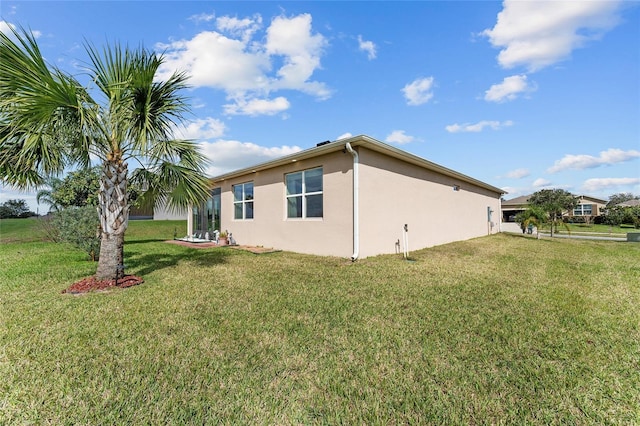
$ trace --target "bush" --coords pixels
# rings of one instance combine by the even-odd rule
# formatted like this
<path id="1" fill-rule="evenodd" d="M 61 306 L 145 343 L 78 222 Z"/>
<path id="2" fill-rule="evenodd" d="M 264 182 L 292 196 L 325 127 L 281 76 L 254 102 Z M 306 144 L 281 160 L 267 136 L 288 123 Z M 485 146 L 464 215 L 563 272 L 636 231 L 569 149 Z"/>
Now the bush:
<path id="1" fill-rule="evenodd" d="M 91 206 L 84 206 L 86 207 L 68 208 L 54 213 L 51 223 L 55 233 L 52 237 L 59 241 L 69 243 L 85 251 L 93 261 L 97 261 L 100 253 L 100 228 L 99 217 L 95 207 Z"/>
<path id="2" fill-rule="evenodd" d="M 46 215 L 39 218 L 39 227 L 42 233 L 45 240 L 58 243 L 62 241 L 59 230 L 55 221 L 55 214 L 51 213 Z"/>
<path id="3" fill-rule="evenodd" d="M 636 229 L 640 228 L 640 206 L 624 207 L 620 206 L 617 206 L 607 209 L 606 218 L 606 223 L 613 225 L 629 225 L 636 228 Z"/>

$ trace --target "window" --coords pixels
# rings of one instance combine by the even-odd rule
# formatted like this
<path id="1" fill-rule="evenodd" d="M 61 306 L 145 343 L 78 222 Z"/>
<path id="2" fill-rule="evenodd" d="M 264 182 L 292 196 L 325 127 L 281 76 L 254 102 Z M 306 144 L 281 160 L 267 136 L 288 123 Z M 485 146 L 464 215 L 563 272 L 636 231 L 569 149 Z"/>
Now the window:
<path id="1" fill-rule="evenodd" d="M 323 218 L 323 169 L 321 167 L 313 169 L 292 173 L 285 176 L 286 185 L 287 213 L 288 218 Z"/>
<path id="2" fill-rule="evenodd" d="M 253 182 L 248 182 L 243 184 L 233 185 L 234 201 L 234 219 L 253 219 L 254 215 L 254 204 L 253 200 L 254 196 L 254 189 Z"/>
<path id="3" fill-rule="evenodd" d="M 591 216 L 592 214 L 592 205 L 590 204 L 579 204 L 574 210 L 574 216 Z"/>

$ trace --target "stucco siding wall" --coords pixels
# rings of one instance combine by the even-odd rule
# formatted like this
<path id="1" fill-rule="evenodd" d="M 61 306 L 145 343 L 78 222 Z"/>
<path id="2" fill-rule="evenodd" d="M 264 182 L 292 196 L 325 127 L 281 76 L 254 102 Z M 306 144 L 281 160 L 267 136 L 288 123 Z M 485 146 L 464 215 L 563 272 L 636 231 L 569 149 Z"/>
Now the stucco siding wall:
<path id="1" fill-rule="evenodd" d="M 400 253 L 403 249 L 403 239 L 402 232 L 404 224 L 408 225 L 408 243 L 409 251 L 455 241 L 468 239 L 499 232 L 500 208 L 499 194 L 381 154 L 360 146 L 358 150 L 360 158 L 360 255 L 364 257 L 385 253 L 393 253 L 397 250 L 395 242 L 400 241 Z M 493 210 L 492 217 L 494 224 L 492 229 L 487 220 L 487 206 Z M 454 185 L 460 185 L 460 191 L 454 191 Z"/>
<path id="2" fill-rule="evenodd" d="M 311 159 L 293 162 L 287 165 L 250 174 L 222 182 L 218 185 L 222 188 L 221 201 L 221 228 L 230 232 L 239 244 L 270 247 L 278 249 L 303 253 L 349 257 L 352 253 L 352 156 L 339 151 Z M 323 219 L 287 219 L 285 174 L 313 168 L 323 166 Z M 234 215 L 232 185 L 251 181 L 254 183 L 254 220 L 235 220 Z"/>

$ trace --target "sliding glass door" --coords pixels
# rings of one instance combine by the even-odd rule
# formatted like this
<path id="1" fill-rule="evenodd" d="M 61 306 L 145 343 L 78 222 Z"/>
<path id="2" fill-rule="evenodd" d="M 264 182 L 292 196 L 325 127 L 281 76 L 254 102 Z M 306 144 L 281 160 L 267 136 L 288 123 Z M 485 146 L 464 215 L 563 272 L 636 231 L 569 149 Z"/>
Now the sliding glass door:
<path id="1" fill-rule="evenodd" d="M 214 230 L 221 230 L 221 188 L 214 188 L 211 192 L 211 198 L 201 205 L 193 208 L 193 232 L 196 234 L 200 234 L 204 235 L 207 231 L 211 236 Z"/>

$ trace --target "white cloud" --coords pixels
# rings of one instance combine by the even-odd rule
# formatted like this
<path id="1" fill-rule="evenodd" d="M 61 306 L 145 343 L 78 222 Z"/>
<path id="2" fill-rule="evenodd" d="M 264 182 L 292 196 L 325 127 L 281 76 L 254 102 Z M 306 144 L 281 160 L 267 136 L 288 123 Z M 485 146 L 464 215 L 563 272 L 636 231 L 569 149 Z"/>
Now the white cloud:
<path id="1" fill-rule="evenodd" d="M 528 177 L 530 174 L 529 170 L 525 168 L 520 168 L 508 172 L 505 176 L 505 177 L 513 179 L 520 179 L 526 177 Z"/>
<path id="2" fill-rule="evenodd" d="M 538 178 L 532 182 L 532 186 L 535 188 L 547 187 L 547 186 L 551 185 L 551 182 L 547 180 L 542 178 Z"/>
<path id="3" fill-rule="evenodd" d="M 243 142 L 232 140 L 219 140 L 214 142 L 204 142 L 200 144 L 203 152 L 210 160 L 211 165 L 207 170 L 207 175 L 214 176 L 275 159 L 301 151 L 301 147 L 295 146 L 265 147 L 249 142 Z"/>
<path id="4" fill-rule="evenodd" d="M 12 24 L 3 20 L 1 21 L 0 22 L 0 32 L 1 32 L 7 35 L 11 35 L 13 30 L 15 29 L 15 25 Z"/>
<path id="5" fill-rule="evenodd" d="M 230 113 L 256 115 L 261 113 L 272 114 L 276 111 L 281 111 L 283 106 L 290 107 L 289 102 L 281 96 L 271 101 L 263 101 L 273 92 L 280 90 L 298 90 L 322 100 L 331 97 L 331 91 L 325 83 L 311 80 L 312 74 L 321 67 L 320 60 L 327 42 L 324 36 L 312 31 L 310 14 L 302 14 L 289 18 L 280 16 L 273 19 L 267 29 L 262 33 L 262 18 L 258 15 L 241 19 L 225 16 L 216 18 L 216 31 L 202 31 L 190 39 L 173 41 L 167 44 L 158 44 L 157 49 L 165 53 L 165 61 L 158 73 L 160 79 L 167 79 L 174 71 L 186 71 L 190 76 L 189 84 L 196 87 L 206 87 L 224 91 L 228 99 L 234 101 L 236 106 L 225 106 Z"/>
<path id="6" fill-rule="evenodd" d="M 500 102 L 515 100 L 520 94 L 537 90 L 528 84 L 526 75 L 514 75 L 503 79 L 502 83 L 492 85 L 485 93 L 484 100 L 491 102 Z"/>
<path id="7" fill-rule="evenodd" d="M 201 140 L 214 139 L 223 136 L 226 130 L 225 124 L 220 120 L 212 118 L 207 118 L 203 119 L 197 119 L 184 124 L 176 129 L 176 135 L 181 138 L 195 140 Z"/>
<path id="8" fill-rule="evenodd" d="M 30 210 L 36 213 L 41 214 L 46 214 L 49 208 L 47 204 L 42 204 L 38 205 L 37 200 L 37 195 L 35 191 L 24 191 L 16 189 L 10 186 L 6 186 L 0 183 L 0 204 L 1 204 L 13 199 L 20 200 L 25 200 Z"/>
<path id="9" fill-rule="evenodd" d="M 369 60 L 375 59 L 377 55 L 376 50 L 377 49 L 376 45 L 372 41 L 368 41 L 364 40 L 363 39 L 361 35 L 358 35 L 358 39 L 359 47 L 360 50 L 366 52 Z"/>
<path id="10" fill-rule="evenodd" d="M 276 72 L 280 79 L 273 83 L 274 87 L 286 89 L 296 89 L 316 96 L 321 99 L 325 99 L 330 96 L 330 92 L 323 83 L 315 82 L 309 82 L 308 80 L 316 69 L 320 68 L 320 57 L 328 43 L 322 34 L 312 34 L 311 23 L 313 18 L 308 14 L 302 14 L 292 18 L 278 17 L 273 20 L 267 31 L 267 38 L 265 46 L 267 54 L 283 56 L 284 65 Z"/>
<path id="11" fill-rule="evenodd" d="M 200 13 L 202 14 L 193 15 L 188 18 L 190 20 L 196 23 L 207 22 L 209 22 L 215 19 L 215 14 L 214 14 Z"/>
<path id="12" fill-rule="evenodd" d="M 538 70 L 568 58 L 573 50 L 584 46 L 588 41 L 598 39 L 619 22 L 618 11 L 622 2 L 614 0 L 595 1 L 530 1 L 504 0 L 503 9 L 498 15 L 495 26 L 482 32 L 490 41 L 493 46 L 502 49 L 498 56 L 498 63 L 505 68 L 512 68 L 516 66 L 525 66 L 530 71 Z"/>
<path id="13" fill-rule="evenodd" d="M 2 5 L 4 6 L 3 15 L 8 16 L 15 15 L 18 9 L 16 5 L 12 5 L 8 7 L 6 5 Z"/>
<path id="14" fill-rule="evenodd" d="M 432 89 L 434 84 L 434 77 L 428 77 L 426 78 L 419 78 L 404 86 L 402 90 L 407 101 L 408 105 L 420 105 L 426 103 L 433 97 L 433 93 Z"/>
<path id="15" fill-rule="evenodd" d="M 239 19 L 235 17 L 223 16 L 216 19 L 216 28 L 223 33 L 226 33 L 234 37 L 238 37 L 244 42 L 248 42 L 262 26 L 262 19 L 260 15 L 255 15 L 251 18 Z"/>
<path id="16" fill-rule="evenodd" d="M 626 187 L 636 185 L 640 186 L 640 178 L 593 178 L 585 181 L 582 187 L 585 191 L 597 191 L 605 189 L 610 188 Z"/>
<path id="17" fill-rule="evenodd" d="M 521 193 L 521 189 L 520 189 L 516 187 L 507 186 L 500 187 L 500 189 L 501 189 L 507 193 L 511 198 L 515 196 L 520 193 Z"/>
<path id="18" fill-rule="evenodd" d="M 352 133 L 348 132 L 345 133 L 337 137 L 336 140 L 338 140 L 350 138 L 353 136 Z"/>
<path id="19" fill-rule="evenodd" d="M 283 97 L 278 97 L 272 100 L 266 99 L 237 99 L 235 104 L 224 104 L 224 112 L 228 115 L 246 115 L 250 116 L 269 115 L 274 115 L 287 110 L 290 106 L 289 101 Z"/>
<path id="20" fill-rule="evenodd" d="M 483 131 L 486 127 L 496 130 L 513 125 L 513 122 L 509 120 L 503 122 L 495 121 L 488 121 L 484 120 L 474 124 L 467 123 L 463 124 L 455 124 L 449 125 L 444 128 L 450 133 L 469 132 L 479 132 Z"/>
<path id="21" fill-rule="evenodd" d="M 576 155 L 569 154 L 564 156 L 562 159 L 556 161 L 553 166 L 548 169 L 547 172 L 554 173 L 568 169 L 579 169 L 593 168 L 605 165 L 610 165 L 631 160 L 635 158 L 640 158 L 640 151 L 634 150 L 625 151 L 611 148 L 605 151 L 602 151 L 598 157 L 584 154 Z"/>
<path id="22" fill-rule="evenodd" d="M 13 38 L 14 37 L 13 32 L 17 29 L 19 33 L 21 30 L 11 23 L 3 20 L 0 20 L 0 32 L 1 32 Z M 36 39 L 41 37 L 42 36 L 42 32 L 37 30 L 29 30 L 31 33 Z"/>
<path id="23" fill-rule="evenodd" d="M 389 143 L 393 143 L 401 145 L 405 144 L 410 143 L 416 140 L 416 138 L 412 136 L 405 134 L 405 130 L 394 130 L 386 137 L 385 142 Z"/>
<path id="24" fill-rule="evenodd" d="M 247 44 L 239 40 L 231 39 L 215 31 L 206 31 L 198 34 L 190 40 L 175 41 L 167 45 L 158 45 L 160 49 L 165 50 L 165 62 L 158 72 L 160 79 L 168 78 L 175 70 L 188 72 L 190 76 L 189 83 L 196 87 L 207 87 L 224 90 L 228 93 L 241 93 L 267 89 L 269 82 L 266 73 L 271 67 L 269 58 L 265 53 L 247 51 Z"/>

